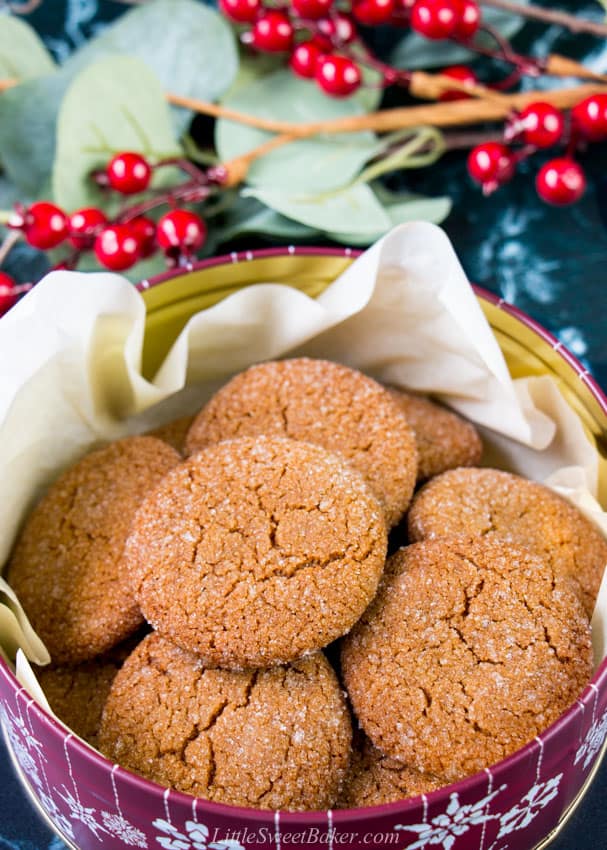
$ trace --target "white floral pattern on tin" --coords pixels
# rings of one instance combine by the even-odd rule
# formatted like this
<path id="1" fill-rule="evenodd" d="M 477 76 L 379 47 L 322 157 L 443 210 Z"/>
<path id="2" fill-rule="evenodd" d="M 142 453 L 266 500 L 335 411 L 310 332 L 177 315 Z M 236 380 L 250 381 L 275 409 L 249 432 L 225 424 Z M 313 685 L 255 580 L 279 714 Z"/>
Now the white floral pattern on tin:
<path id="1" fill-rule="evenodd" d="M 459 836 L 469 831 L 471 827 L 496 819 L 496 815 L 483 811 L 488 805 L 506 786 L 502 787 L 473 804 L 460 805 L 459 796 L 457 792 L 452 793 L 447 807 L 444 813 L 439 814 L 426 823 L 410 825 L 396 825 L 393 829 L 413 831 L 419 835 L 418 841 L 407 845 L 407 850 L 416 850 L 427 845 L 441 845 L 446 850 L 451 850 Z"/>
<path id="2" fill-rule="evenodd" d="M 578 749 L 575 756 L 574 764 L 578 764 L 580 760 L 584 759 L 583 768 L 586 769 L 600 750 L 607 736 L 607 710 L 602 717 L 592 723 L 581 745 Z"/>
<path id="3" fill-rule="evenodd" d="M 106 831 L 102 824 L 98 822 L 95 816 L 97 811 L 91 807 L 85 807 L 65 786 L 62 786 L 64 793 L 58 792 L 58 796 L 69 806 L 71 819 L 79 821 L 88 827 L 98 840 L 100 837 L 98 833 Z"/>
<path id="4" fill-rule="evenodd" d="M 26 749 L 31 753 L 35 753 L 47 761 L 43 751 L 44 750 L 42 742 L 38 740 L 31 734 L 22 717 L 17 716 L 4 706 L 0 706 L 0 721 L 4 724 L 11 743 L 14 746 L 21 744 L 21 747 Z"/>
<path id="5" fill-rule="evenodd" d="M 524 797 L 507 812 L 500 817 L 500 827 L 497 839 L 516 831 L 526 828 L 545 807 L 557 796 L 560 783 L 564 774 L 561 773 L 544 782 L 537 782 L 527 793 Z"/>
<path id="6" fill-rule="evenodd" d="M 142 831 L 138 829 L 120 814 L 103 811 L 101 812 L 104 829 L 110 834 L 118 838 L 128 845 L 143 848 L 148 848 L 147 840 L 145 835 Z"/>
<path id="7" fill-rule="evenodd" d="M 41 791 L 38 795 L 38 799 L 46 813 L 63 834 L 70 839 L 74 840 L 74 834 L 72 825 L 68 818 L 60 811 L 56 803 L 51 796 Z"/>
<path id="8" fill-rule="evenodd" d="M 186 833 L 181 832 L 167 820 L 157 818 L 152 825 L 166 835 L 157 836 L 156 841 L 166 850 L 245 850 L 241 843 L 233 839 L 208 843 L 209 830 L 206 825 L 193 821 L 186 821 L 184 828 Z"/>

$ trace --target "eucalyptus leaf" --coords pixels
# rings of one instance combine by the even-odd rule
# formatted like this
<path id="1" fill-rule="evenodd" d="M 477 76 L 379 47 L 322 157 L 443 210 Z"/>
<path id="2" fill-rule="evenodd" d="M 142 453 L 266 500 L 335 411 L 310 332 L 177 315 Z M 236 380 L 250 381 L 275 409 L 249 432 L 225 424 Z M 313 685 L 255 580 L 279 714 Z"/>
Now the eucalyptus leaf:
<path id="1" fill-rule="evenodd" d="M 60 70 L 53 74 L 28 80 L 4 92 L 0 98 L 0 158 L 6 173 L 22 193 L 34 197 L 43 195 L 48 187 L 55 150 L 55 129 L 56 113 L 70 78 Z"/>
<path id="2" fill-rule="evenodd" d="M 247 177 L 247 183 L 266 189 L 279 190 L 288 185 L 290 193 L 304 192 L 308 194 L 339 188 L 349 182 L 376 150 L 377 140 L 370 131 L 344 134 L 322 135 L 288 144 L 269 153 L 252 164 Z M 294 122 L 319 121 L 363 114 L 364 110 L 354 98 L 339 100 L 326 97 L 313 82 L 299 78 L 287 70 L 280 70 L 241 87 L 223 101 L 224 106 L 261 118 Z M 221 119 L 216 124 L 216 145 L 221 161 L 228 161 L 253 149 L 269 139 L 272 135 L 257 129 Z"/>
<path id="3" fill-rule="evenodd" d="M 230 88 L 238 70 L 238 54 L 235 37 L 229 24 L 217 11 L 195 0 L 152 0 L 130 10 L 95 38 L 81 48 L 66 61 L 65 66 L 74 72 L 108 55 L 131 55 L 141 59 L 154 71 L 165 91 L 201 100 L 214 101 Z M 180 109 L 177 129 L 181 132 L 190 118 L 190 114 Z M 123 85 L 132 82 L 124 80 Z"/>
<path id="4" fill-rule="evenodd" d="M 90 178 L 91 171 L 105 165 L 112 154 L 118 150 L 138 151 L 151 158 L 179 155 L 179 147 L 175 139 L 169 113 L 159 81 L 141 59 L 115 56 L 106 58 L 88 67 L 73 80 L 62 102 L 57 123 L 57 148 L 52 177 L 54 200 L 67 210 L 94 204 L 105 206 L 102 193 Z"/>
<path id="5" fill-rule="evenodd" d="M 424 221 L 437 224 L 441 223 L 450 213 L 452 206 L 451 200 L 447 197 L 429 198 L 413 194 L 403 193 L 392 194 L 392 200 L 383 206 L 392 226 L 411 221 Z M 367 246 L 384 235 L 385 231 L 380 231 L 371 235 L 362 235 L 357 233 L 332 232 L 327 235 L 336 241 L 353 246 Z"/>
<path id="6" fill-rule="evenodd" d="M 12 79 L 23 80 L 52 73 L 56 67 L 55 63 L 34 29 L 22 20 L 14 16 L 0 15 L 0 77 L 4 79 Z"/>
<path id="7" fill-rule="evenodd" d="M 320 235 L 320 231 L 284 216 L 252 197 L 240 198 L 224 218 L 218 234 L 219 242 L 222 243 L 246 236 L 270 236 L 276 239 L 298 241 L 314 238 Z"/>
<path id="8" fill-rule="evenodd" d="M 409 31 L 390 53 L 390 63 L 397 68 L 412 70 L 447 66 L 468 61 L 476 56 L 473 52 L 451 41 L 432 41 Z M 498 30 L 505 38 L 510 39 L 520 30 L 524 23 L 523 18 L 501 10 L 482 6 L 482 20 Z M 489 36 L 481 32 L 475 37 L 479 44 L 493 48 L 496 42 Z M 526 5 L 527 0 L 519 0 L 520 5 Z"/>
<path id="9" fill-rule="evenodd" d="M 358 234 L 374 234 L 387 231 L 391 225 L 390 219 L 373 192 L 366 184 L 359 184 L 320 196 L 299 195 L 283 190 L 260 188 L 251 188 L 243 191 L 244 197 L 254 197 L 284 216 L 321 231 L 337 232 L 346 224 L 348 231 Z"/>

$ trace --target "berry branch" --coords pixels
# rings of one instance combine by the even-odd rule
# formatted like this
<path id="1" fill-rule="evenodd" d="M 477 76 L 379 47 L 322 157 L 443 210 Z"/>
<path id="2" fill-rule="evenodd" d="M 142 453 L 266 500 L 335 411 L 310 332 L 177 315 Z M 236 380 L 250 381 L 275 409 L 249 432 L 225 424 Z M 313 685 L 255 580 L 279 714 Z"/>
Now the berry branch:
<path id="1" fill-rule="evenodd" d="M 518 16 L 560 26 L 576 34 L 583 33 L 594 35 L 601 38 L 607 37 L 607 25 L 563 12 L 532 5 L 524 5 L 506 0 L 478 0 L 481 6 L 487 6 L 503 10 Z"/>

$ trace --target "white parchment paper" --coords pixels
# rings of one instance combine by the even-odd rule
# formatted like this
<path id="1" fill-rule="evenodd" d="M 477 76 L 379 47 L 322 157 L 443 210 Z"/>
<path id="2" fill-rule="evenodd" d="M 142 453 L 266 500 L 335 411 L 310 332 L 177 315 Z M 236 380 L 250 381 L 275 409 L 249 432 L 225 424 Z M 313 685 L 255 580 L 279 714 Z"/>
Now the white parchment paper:
<path id="1" fill-rule="evenodd" d="M 577 504 L 607 532 L 607 516 L 597 502 L 598 458 L 578 419 L 548 376 L 511 381 L 503 356 L 445 233 L 433 225 L 412 222 L 394 229 L 359 258 L 316 300 L 291 288 L 268 281 L 243 290 L 191 318 L 151 382 L 140 374 L 145 325 L 145 302 L 128 281 L 114 274 L 51 273 L 0 321 L 0 533 L 0 563 L 7 559 L 23 517 L 43 489 L 63 468 L 100 443 L 149 428 L 201 406 L 221 381 L 255 361 L 297 354 L 329 358 L 358 368 L 382 381 L 433 394 L 480 425 L 485 439 L 508 469 L 549 484 Z M 0 647 L 13 658 L 17 646 L 22 648 L 20 668 L 26 671 L 25 657 L 42 664 L 48 657 L 4 581 L 0 585 Z M 604 580 L 593 622 L 596 661 L 606 654 L 607 584 Z"/>

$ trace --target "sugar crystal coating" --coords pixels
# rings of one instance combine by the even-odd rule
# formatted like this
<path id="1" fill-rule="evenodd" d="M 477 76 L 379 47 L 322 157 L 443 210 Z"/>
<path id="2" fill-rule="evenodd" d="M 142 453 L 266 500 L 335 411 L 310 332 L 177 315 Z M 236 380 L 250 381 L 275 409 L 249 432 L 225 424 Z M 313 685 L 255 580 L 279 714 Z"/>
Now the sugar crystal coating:
<path id="1" fill-rule="evenodd" d="M 592 616 L 602 576 L 607 564 L 607 541 L 598 528 L 575 507 L 556 493 L 543 485 L 504 471 L 486 468 L 462 468 L 446 472 L 427 483 L 416 496 L 408 516 L 409 537 L 412 541 L 456 534 L 477 535 L 495 535 L 516 545 L 525 547 L 547 559 L 556 572 L 569 576 L 576 584 L 588 616 Z"/>
<path id="2" fill-rule="evenodd" d="M 501 760 L 545 730 L 575 699 L 590 678 L 592 666 L 589 622 L 568 579 L 554 574 L 550 566 L 536 555 L 494 539 L 441 538 L 411 545 L 398 551 L 389 561 L 379 593 L 343 644 L 342 661 L 344 680 L 358 720 L 377 748 L 423 773 L 431 773 L 453 782 Z"/>
<path id="3" fill-rule="evenodd" d="M 165 786 L 214 801 L 257 808 L 298 810 L 330 807 L 335 802 L 348 765 L 350 750 L 351 726 L 343 695 L 334 672 L 321 652 L 290 664 L 265 670 L 230 671 L 206 668 L 200 658 L 180 649 L 158 635 L 152 634 L 134 651 L 116 677 L 104 711 L 100 734 L 100 749 L 111 759 Z"/>
<path id="4" fill-rule="evenodd" d="M 359 474 L 322 447 L 279 437 L 257 437 L 221 442 L 191 456 L 166 477 L 138 511 L 126 549 L 127 570 L 132 577 L 135 595 L 148 622 L 183 648 L 199 654 L 208 664 L 232 668 L 265 666 L 289 661 L 328 644 L 351 628 L 374 596 L 385 561 L 387 535 L 381 507 Z"/>
<path id="5" fill-rule="evenodd" d="M 258 364 L 237 375 L 216 393 L 196 418 L 187 437 L 186 447 L 189 453 L 221 440 L 243 436 L 280 435 L 321 445 L 344 458 L 362 474 L 384 506 L 388 525 L 395 525 L 406 511 L 412 495 L 417 473 L 417 452 L 414 436 L 399 408 L 385 388 L 360 372 L 330 361 L 298 358 Z"/>
<path id="6" fill-rule="evenodd" d="M 87 455 L 61 475 L 31 513 L 17 543 L 9 565 L 8 580 L 18 596 L 33 626 L 46 645 L 54 662 L 72 664 L 87 660 L 111 648 L 137 629 L 143 620 L 123 560 L 124 547 L 136 509 L 147 494 L 180 459 L 178 454 L 166 444 L 152 437 L 140 436 L 117 441 Z"/>

